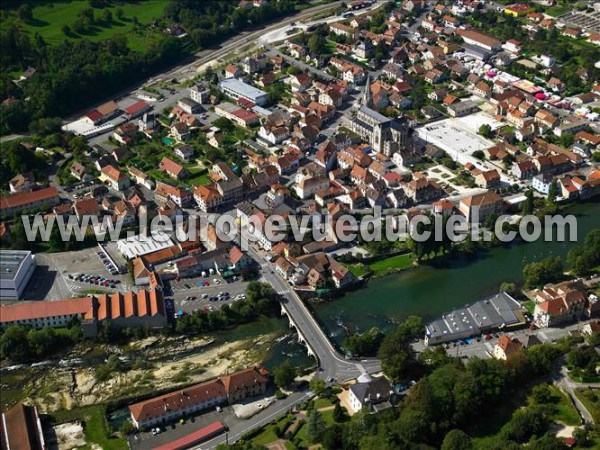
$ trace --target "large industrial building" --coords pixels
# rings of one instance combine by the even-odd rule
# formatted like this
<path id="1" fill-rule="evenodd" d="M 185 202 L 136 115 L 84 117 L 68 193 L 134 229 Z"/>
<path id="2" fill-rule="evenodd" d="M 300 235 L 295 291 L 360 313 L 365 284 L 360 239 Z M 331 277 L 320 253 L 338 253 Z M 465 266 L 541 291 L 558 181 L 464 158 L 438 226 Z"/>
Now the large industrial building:
<path id="1" fill-rule="evenodd" d="M 141 256 L 171 247 L 175 244 L 170 237 L 170 236 L 162 232 L 154 231 L 147 236 L 143 235 L 138 235 L 121 239 L 117 241 L 117 248 L 125 258 L 130 259 Z"/>
<path id="2" fill-rule="evenodd" d="M 133 292 L 106 294 L 77 298 L 46 301 L 34 301 L 0 306 L 0 327 L 5 328 L 16 325 L 30 326 L 36 328 L 50 327 L 54 328 L 67 326 L 73 319 L 80 320 L 85 336 L 95 336 L 99 324 L 105 321 L 110 321 L 114 327 L 138 327 L 163 328 L 167 323 L 167 313 L 162 291 L 158 289 L 152 289 Z"/>
<path id="3" fill-rule="evenodd" d="M 507 327 L 512 327 L 525 323 L 524 310 L 520 303 L 505 292 L 500 293 L 475 303 L 470 306 L 455 310 L 431 322 L 426 325 L 425 344 L 430 345 L 464 339 L 484 333 Z"/>
<path id="4" fill-rule="evenodd" d="M 268 96 L 267 93 L 244 82 L 235 78 L 229 78 L 219 82 L 219 89 L 227 95 L 237 100 L 244 99 L 260 106 L 266 105 Z"/>
<path id="5" fill-rule="evenodd" d="M 19 300 L 27 285 L 36 267 L 36 263 L 34 255 L 29 251 L 24 251 L 2 250 L 0 253 L 0 298 L 4 299 Z"/>

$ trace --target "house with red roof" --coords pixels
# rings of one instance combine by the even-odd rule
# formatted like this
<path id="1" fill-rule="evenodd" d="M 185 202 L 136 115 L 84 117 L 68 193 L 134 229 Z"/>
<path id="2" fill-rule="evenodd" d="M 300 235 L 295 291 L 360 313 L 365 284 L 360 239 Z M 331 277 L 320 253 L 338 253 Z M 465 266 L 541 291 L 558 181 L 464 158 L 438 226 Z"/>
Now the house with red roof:
<path id="1" fill-rule="evenodd" d="M 101 173 L 99 177 L 100 181 L 106 185 L 110 188 L 117 191 L 122 191 L 128 189 L 130 186 L 130 180 L 122 171 L 111 165 L 106 165 L 101 169 Z"/>
<path id="2" fill-rule="evenodd" d="M 159 170 L 168 174 L 169 176 L 178 180 L 183 180 L 189 176 L 189 172 L 182 166 L 176 162 L 166 157 L 163 157 L 159 164 Z"/>

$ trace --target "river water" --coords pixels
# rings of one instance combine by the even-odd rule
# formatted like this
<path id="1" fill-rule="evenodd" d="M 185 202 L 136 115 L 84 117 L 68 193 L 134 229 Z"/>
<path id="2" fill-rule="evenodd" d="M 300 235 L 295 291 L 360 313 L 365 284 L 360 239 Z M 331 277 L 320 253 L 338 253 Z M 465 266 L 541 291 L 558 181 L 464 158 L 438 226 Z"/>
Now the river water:
<path id="1" fill-rule="evenodd" d="M 521 279 L 523 266 L 529 262 L 541 260 L 551 255 L 565 256 L 575 243 L 565 242 L 546 242 L 539 240 L 531 243 L 518 243 L 505 247 L 494 248 L 474 258 L 458 257 L 430 265 L 425 265 L 414 270 L 392 275 L 371 281 L 365 288 L 350 293 L 334 301 L 314 306 L 314 310 L 330 336 L 339 344 L 348 332 L 363 331 L 374 325 L 384 329 L 409 315 L 421 315 L 426 321 L 451 310 L 474 302 L 490 294 L 496 293 L 503 282 L 516 282 Z M 580 243 L 587 232 L 596 227 L 600 227 L 600 202 L 573 205 L 565 214 L 574 214 L 577 219 L 577 238 Z"/>

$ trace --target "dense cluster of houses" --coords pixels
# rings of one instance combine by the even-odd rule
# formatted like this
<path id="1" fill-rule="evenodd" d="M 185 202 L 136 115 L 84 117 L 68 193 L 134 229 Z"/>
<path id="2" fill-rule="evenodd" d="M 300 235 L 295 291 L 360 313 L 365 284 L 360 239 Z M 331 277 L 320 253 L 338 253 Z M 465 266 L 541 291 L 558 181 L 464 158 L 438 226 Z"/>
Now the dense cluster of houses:
<path id="1" fill-rule="evenodd" d="M 187 87 L 188 95 L 169 111 L 171 122 L 163 125 L 154 117 L 149 101 L 141 99 L 123 110 L 112 100 L 88 112 L 86 120 L 98 127 L 124 112 L 128 120 L 114 129 L 113 138 L 120 144 L 92 162 L 72 161 L 69 173 L 82 183 L 92 182 L 95 173 L 101 184 L 73 202 L 63 202 L 55 188 L 41 188 L 30 174 L 18 174 L 9 183 L 11 194 L 1 198 L 0 217 L 9 218 L 16 214 L 41 211 L 48 215 L 92 216 L 132 226 L 139 215 L 149 213 L 172 218 L 186 215 L 184 209 L 195 208 L 203 212 L 234 210 L 242 223 L 252 218 L 263 224 L 273 215 L 299 218 L 325 212 L 337 220 L 342 214 L 375 207 L 405 209 L 417 206 L 445 216 L 455 211 L 471 219 L 476 208 L 480 222 L 506 209 L 500 190 L 513 182 L 528 183 L 542 195 L 548 195 L 553 183 L 557 183 L 559 198 L 587 199 L 600 193 L 600 172 L 588 166 L 591 155 L 600 149 L 600 138 L 592 130 L 587 116 L 554 112 L 562 100 L 546 99 L 547 92 L 560 93 L 567 89 L 556 64 L 548 54 L 529 59 L 546 78 L 541 87 L 501 72 L 505 65 L 522 61 L 523 44 L 511 38 L 505 42 L 471 27 L 467 18 L 484 3 L 473 0 L 441 2 L 420 15 L 426 6 L 424 1 L 403 0 L 376 33 L 368 26 L 376 11 L 325 25 L 329 40 L 335 44 L 336 54 L 328 59 L 311 53 L 301 40 L 289 38 L 278 52 L 256 52 L 226 66 L 217 87 L 204 80 Z M 425 159 L 445 154 L 441 149 L 417 140 L 412 131 L 420 122 L 412 108 L 411 93 L 419 79 L 432 86 L 426 95 L 431 102 L 418 113 L 431 121 L 441 116 L 460 117 L 480 112 L 482 107 L 508 126 L 498 132 L 498 143 L 485 150 L 486 167 L 466 164 L 463 173 L 472 177 L 475 186 L 489 191 L 451 201 L 446 198 L 451 190 L 429 173 L 411 169 Z M 280 246 L 256 230 L 255 242 L 271 254 L 278 269 L 292 284 L 319 288 L 325 285 L 345 286 L 352 278 L 327 253 L 341 245 L 334 235 L 319 241 L 304 240 L 286 254 L 276 253 Z M 219 271 L 242 267 L 248 262 L 234 248 L 218 244 L 213 230 L 206 229 L 203 242 L 180 242 L 142 257 L 148 266 L 174 260 L 181 276 L 189 276 L 210 268 Z M 236 165 L 214 161 L 201 185 L 185 186 L 198 151 L 190 137 L 203 133 L 209 146 L 222 148 L 226 134 L 216 126 L 204 126 L 198 119 L 208 108 L 254 136 L 237 144 L 244 164 Z M 153 139 L 159 126 L 166 128 L 172 149 L 154 168 L 165 175 L 159 179 L 126 162 L 141 134 Z M 513 4 L 502 13 L 518 17 L 534 38 L 539 29 L 557 27 L 567 33 L 571 30 L 544 15 Z M 292 57 L 329 73 L 323 78 L 303 71 L 286 71 Z M 266 106 L 271 102 L 265 88 L 283 82 L 289 95 L 275 105 Z M 403 25 L 408 16 L 420 14 L 419 25 L 408 40 Z M 598 101 L 598 86 L 571 100 L 583 103 Z M 365 92 L 347 112 L 351 97 L 360 85 Z M 388 55 L 384 61 L 375 61 L 376 50 L 384 46 Z M 572 145 L 564 147 L 559 139 L 566 134 L 574 136 Z M 377 79 L 371 80 L 370 63 L 381 69 Z M 321 132 L 334 123 L 336 129 L 325 138 Z"/>

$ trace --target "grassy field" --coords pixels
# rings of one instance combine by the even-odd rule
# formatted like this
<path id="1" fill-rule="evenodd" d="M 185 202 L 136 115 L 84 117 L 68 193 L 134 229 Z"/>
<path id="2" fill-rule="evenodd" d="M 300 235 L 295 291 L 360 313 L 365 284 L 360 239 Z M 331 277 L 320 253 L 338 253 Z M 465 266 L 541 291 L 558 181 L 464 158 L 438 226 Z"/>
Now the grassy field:
<path id="1" fill-rule="evenodd" d="M 407 269 L 412 266 L 414 262 L 414 258 L 413 254 L 409 253 L 407 254 L 399 255 L 384 259 L 380 260 L 369 265 L 369 266 L 373 271 L 375 276 L 380 276 L 392 271 L 401 270 Z"/>
<path id="2" fill-rule="evenodd" d="M 75 420 L 82 420 L 85 422 L 84 431 L 86 439 L 89 444 L 95 444 L 104 450 L 123 450 L 128 449 L 128 445 L 125 439 L 112 437 L 108 427 L 104 412 L 104 408 L 100 405 L 78 408 L 66 411 L 57 412 L 52 414 L 57 422 L 65 422 Z"/>
<path id="3" fill-rule="evenodd" d="M 575 407 L 567 396 L 555 386 L 553 384 L 550 388 L 552 393 L 552 405 L 554 408 L 553 412 L 550 416 L 551 420 L 567 425 L 573 426 L 580 425 L 581 421 L 578 413 Z"/>
<path id="4" fill-rule="evenodd" d="M 359 278 L 369 273 L 367 269 L 363 266 L 359 264 L 348 264 L 346 266 L 351 273 L 356 277 Z"/>
<path id="5" fill-rule="evenodd" d="M 549 15 L 556 17 L 557 17 L 564 14 L 570 10 L 571 9 L 566 6 L 562 5 L 556 5 L 546 9 L 544 12 Z"/>
<path id="6" fill-rule="evenodd" d="M 148 0 L 135 4 L 124 3 L 119 6 L 123 11 L 124 15 L 122 20 L 116 17 L 117 6 L 100 9 L 93 9 L 95 18 L 100 23 L 90 28 L 80 35 L 74 34 L 67 37 L 62 30 L 63 26 L 67 25 L 72 28 L 80 12 L 89 7 L 89 3 L 85 1 L 58 0 L 53 2 L 46 2 L 42 5 L 33 7 L 33 20 L 26 22 L 21 21 L 15 12 L 11 12 L 4 23 L 16 23 L 32 36 L 38 33 L 51 45 L 57 44 L 66 39 L 75 40 L 83 37 L 95 41 L 104 40 L 116 34 L 124 34 L 127 38 L 129 47 L 133 50 L 143 50 L 149 48 L 150 44 L 158 39 L 162 34 L 159 30 L 147 29 L 143 27 L 135 31 L 132 19 L 135 16 L 140 24 L 145 25 L 162 16 L 164 9 L 168 2 L 164 0 Z M 112 13 L 113 18 L 111 22 L 106 23 L 102 21 L 102 15 L 106 9 Z"/>
<path id="7" fill-rule="evenodd" d="M 586 389 L 578 389 L 574 391 L 576 395 L 592 415 L 596 421 L 600 420 L 600 393 L 598 390 Z"/>

